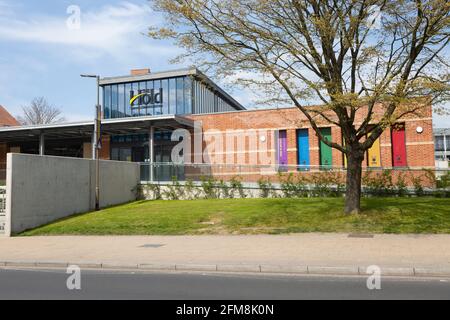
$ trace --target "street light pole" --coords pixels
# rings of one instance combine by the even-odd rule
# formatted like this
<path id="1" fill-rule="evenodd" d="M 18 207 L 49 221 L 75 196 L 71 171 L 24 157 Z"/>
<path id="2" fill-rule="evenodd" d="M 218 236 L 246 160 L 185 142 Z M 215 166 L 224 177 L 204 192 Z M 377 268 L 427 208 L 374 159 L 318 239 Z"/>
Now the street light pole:
<path id="1" fill-rule="evenodd" d="M 100 93 L 100 76 L 96 75 L 88 75 L 84 74 L 80 77 L 91 78 L 96 78 L 97 86 L 97 102 L 95 110 L 94 133 L 95 138 L 94 145 L 95 169 L 95 209 L 96 211 L 100 210 L 100 185 L 99 187 L 100 182 L 100 178 L 99 171 L 100 173 L 99 162 L 99 154 L 101 134 L 101 116 Z"/>

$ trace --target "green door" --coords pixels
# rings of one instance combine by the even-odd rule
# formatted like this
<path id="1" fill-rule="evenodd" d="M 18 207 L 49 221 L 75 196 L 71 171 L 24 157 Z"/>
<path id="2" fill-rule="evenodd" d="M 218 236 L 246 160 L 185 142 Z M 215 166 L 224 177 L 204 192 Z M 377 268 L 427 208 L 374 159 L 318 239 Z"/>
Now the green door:
<path id="1" fill-rule="evenodd" d="M 322 141 L 320 139 L 320 165 L 327 169 L 327 168 L 331 169 L 332 165 L 332 149 Z M 321 128 L 320 131 L 322 135 L 330 141 L 332 141 L 331 138 L 331 128 Z"/>

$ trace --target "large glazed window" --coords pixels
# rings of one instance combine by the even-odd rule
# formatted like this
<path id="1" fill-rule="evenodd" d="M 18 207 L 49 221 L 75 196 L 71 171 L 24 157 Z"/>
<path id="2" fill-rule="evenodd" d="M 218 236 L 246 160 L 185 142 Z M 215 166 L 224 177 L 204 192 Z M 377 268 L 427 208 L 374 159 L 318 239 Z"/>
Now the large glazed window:
<path id="1" fill-rule="evenodd" d="M 181 77 L 115 84 L 103 86 L 103 95 L 104 119 L 159 115 L 173 114 L 184 115 L 182 114 L 223 112 L 235 110 L 220 94 L 205 83 L 188 76 Z"/>
<path id="2" fill-rule="evenodd" d="M 104 110 L 104 118 L 109 118 L 111 117 L 110 113 L 111 107 L 111 86 L 106 86 L 103 88 L 103 92 L 104 96 L 103 98 L 104 104 L 103 102 Z"/>
<path id="3" fill-rule="evenodd" d="M 184 103 L 184 79 L 182 78 L 177 78 L 176 81 L 176 114 L 185 114 Z"/>
<path id="4" fill-rule="evenodd" d="M 118 116 L 118 86 L 116 85 L 112 85 L 111 88 L 111 114 L 113 118 L 117 118 Z"/>
<path id="5" fill-rule="evenodd" d="M 118 104 L 117 117 L 124 117 L 126 113 L 125 106 L 126 106 L 125 97 L 125 84 L 119 84 L 118 87 Z"/>
<path id="6" fill-rule="evenodd" d="M 185 114 L 191 114 L 192 112 L 192 99 L 193 101 L 192 92 L 192 79 L 189 77 L 185 77 L 184 80 L 184 106 Z"/>
<path id="7" fill-rule="evenodd" d="M 173 114 L 187 114 L 192 113 L 192 80 L 188 77 L 181 77 L 177 78 L 163 79 L 108 85 L 103 86 L 103 112 L 105 119 L 131 117 Z"/>

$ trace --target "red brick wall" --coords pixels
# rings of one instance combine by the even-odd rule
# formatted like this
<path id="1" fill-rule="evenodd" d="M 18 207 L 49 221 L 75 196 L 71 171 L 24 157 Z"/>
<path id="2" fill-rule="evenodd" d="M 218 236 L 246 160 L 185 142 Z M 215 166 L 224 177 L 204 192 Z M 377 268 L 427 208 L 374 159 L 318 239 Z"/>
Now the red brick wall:
<path id="1" fill-rule="evenodd" d="M 224 135 L 223 151 L 215 150 L 215 152 L 224 152 L 223 158 L 226 162 L 227 156 L 225 131 L 229 130 L 241 138 L 247 130 L 258 129 L 267 131 L 266 135 L 269 142 L 270 156 L 275 157 L 274 135 L 277 130 L 287 130 L 288 156 L 288 165 L 297 165 L 297 153 L 296 130 L 302 128 L 308 128 L 309 132 L 310 152 L 310 165 L 319 165 L 319 140 L 303 114 L 296 108 L 287 108 L 285 109 L 255 110 L 190 116 L 191 119 L 201 121 L 203 125 L 203 131 L 213 130 L 215 134 L 220 133 Z M 432 128 L 432 112 L 431 105 L 427 105 L 414 114 L 406 115 L 400 122 L 406 122 L 407 165 L 411 167 L 434 167 L 434 144 Z M 386 129 L 380 137 L 381 165 L 387 167 L 392 167 L 391 138 L 390 129 Z M 256 162 L 249 162 L 251 153 L 259 150 L 249 150 L 249 145 L 247 140 L 244 150 L 238 150 L 236 154 L 228 154 L 229 158 L 239 159 L 237 155 L 241 153 L 241 159 L 245 159 L 245 164 L 260 164 L 259 158 Z M 342 143 L 341 131 L 339 127 L 331 125 L 325 121 L 317 120 L 319 127 L 332 127 L 332 141 Z M 342 152 L 333 148 L 332 154 L 334 166 L 344 166 Z M 361 108 L 357 114 L 355 122 L 361 122 L 365 114 L 365 109 Z M 375 119 L 383 113 L 383 106 L 379 105 L 374 109 Z M 423 133 L 419 134 L 415 131 L 418 125 L 424 128 Z M 259 144 L 259 139 L 262 134 L 258 131 L 257 135 Z M 242 157 L 243 152 L 246 157 Z M 366 166 L 366 160 L 363 165 Z"/>
<path id="2" fill-rule="evenodd" d="M 109 160 L 110 158 L 110 137 L 108 136 L 102 136 L 102 145 L 99 154 L 99 158 L 105 160 Z"/>

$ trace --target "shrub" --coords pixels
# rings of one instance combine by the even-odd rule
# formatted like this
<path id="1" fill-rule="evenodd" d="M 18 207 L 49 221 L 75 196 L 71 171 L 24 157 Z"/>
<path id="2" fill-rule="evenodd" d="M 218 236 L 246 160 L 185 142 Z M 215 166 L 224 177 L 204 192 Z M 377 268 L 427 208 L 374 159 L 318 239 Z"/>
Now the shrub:
<path id="1" fill-rule="evenodd" d="M 187 180 L 185 184 L 184 190 L 185 194 L 185 198 L 189 200 L 192 200 L 200 198 L 200 192 L 198 188 L 198 187 L 195 186 L 192 180 Z"/>
<path id="2" fill-rule="evenodd" d="M 163 192 L 164 197 L 170 200 L 177 200 L 184 199 L 185 194 L 183 186 L 179 183 L 177 177 L 173 175 L 172 180 L 172 184 L 167 186 L 167 187 Z"/>
<path id="3" fill-rule="evenodd" d="M 233 196 L 231 197 L 234 197 L 235 192 L 237 192 L 238 193 L 240 198 L 246 198 L 247 196 L 245 192 L 244 191 L 243 185 L 240 177 L 233 177 L 230 181 L 231 193 Z"/>
<path id="4" fill-rule="evenodd" d="M 313 174 L 310 180 L 314 186 L 312 194 L 314 196 L 333 196 L 337 197 L 342 195 L 345 190 L 345 185 L 339 172 L 328 171 Z"/>
<path id="5" fill-rule="evenodd" d="M 142 184 L 139 184 L 131 190 L 135 195 L 136 200 L 144 200 L 145 198 L 144 192 L 145 188 Z"/>
<path id="6" fill-rule="evenodd" d="M 396 189 L 399 196 L 405 196 L 407 192 L 407 186 L 405 176 L 403 172 L 399 172 L 395 186 L 396 186 Z"/>
<path id="7" fill-rule="evenodd" d="M 162 199 L 161 193 L 161 189 L 159 184 L 147 184 L 143 185 L 139 185 L 136 189 L 137 196 L 137 200 L 142 200 L 146 199 L 145 193 L 150 193 L 152 196 L 152 200 L 158 200 Z"/>
<path id="8" fill-rule="evenodd" d="M 434 171 L 430 169 L 424 169 L 424 175 L 425 177 L 428 181 L 433 187 L 437 187 L 437 179 Z"/>
<path id="9" fill-rule="evenodd" d="M 329 172 L 319 172 L 321 173 L 316 173 L 312 175 L 310 180 L 314 186 L 312 195 L 322 197 L 331 195 L 332 193 L 331 187 L 332 181 L 330 178 Z"/>
<path id="10" fill-rule="evenodd" d="M 386 169 L 379 173 L 371 171 L 366 171 L 362 178 L 362 182 L 365 187 L 366 192 L 376 195 L 387 195 L 392 193 L 393 189 L 392 174 L 392 170 Z"/>
<path id="11" fill-rule="evenodd" d="M 225 198 L 234 198 L 234 194 L 231 189 L 226 182 L 223 181 L 225 180 L 220 180 L 218 184 L 218 187 L 221 189 L 222 193 L 222 197 Z"/>
<path id="12" fill-rule="evenodd" d="M 268 198 L 272 188 L 273 190 L 273 186 L 269 179 L 260 178 L 258 181 L 258 185 L 260 190 L 260 197 L 263 198 Z"/>
<path id="13" fill-rule="evenodd" d="M 210 177 L 207 178 L 203 177 L 201 179 L 201 188 L 206 199 L 216 199 L 220 197 L 220 191 L 218 192 L 217 184 L 214 178 Z"/>
<path id="14" fill-rule="evenodd" d="M 422 183 L 423 175 L 417 176 L 416 177 L 412 171 L 411 174 L 410 179 L 413 185 L 415 195 L 419 196 L 423 196 L 424 194 L 424 189 Z"/>
<path id="15" fill-rule="evenodd" d="M 284 197 L 289 198 L 295 197 L 296 195 L 296 190 L 297 186 L 293 180 L 293 175 L 294 174 L 290 173 L 286 176 L 281 173 L 279 173 L 279 175 L 281 183 L 281 189 Z"/>
<path id="16" fill-rule="evenodd" d="M 293 173 L 289 173 L 288 175 L 279 174 L 281 185 L 281 189 L 283 196 L 288 198 L 297 197 L 308 197 L 309 191 L 307 186 L 308 180 L 305 178 L 300 176 L 295 181 Z"/>

